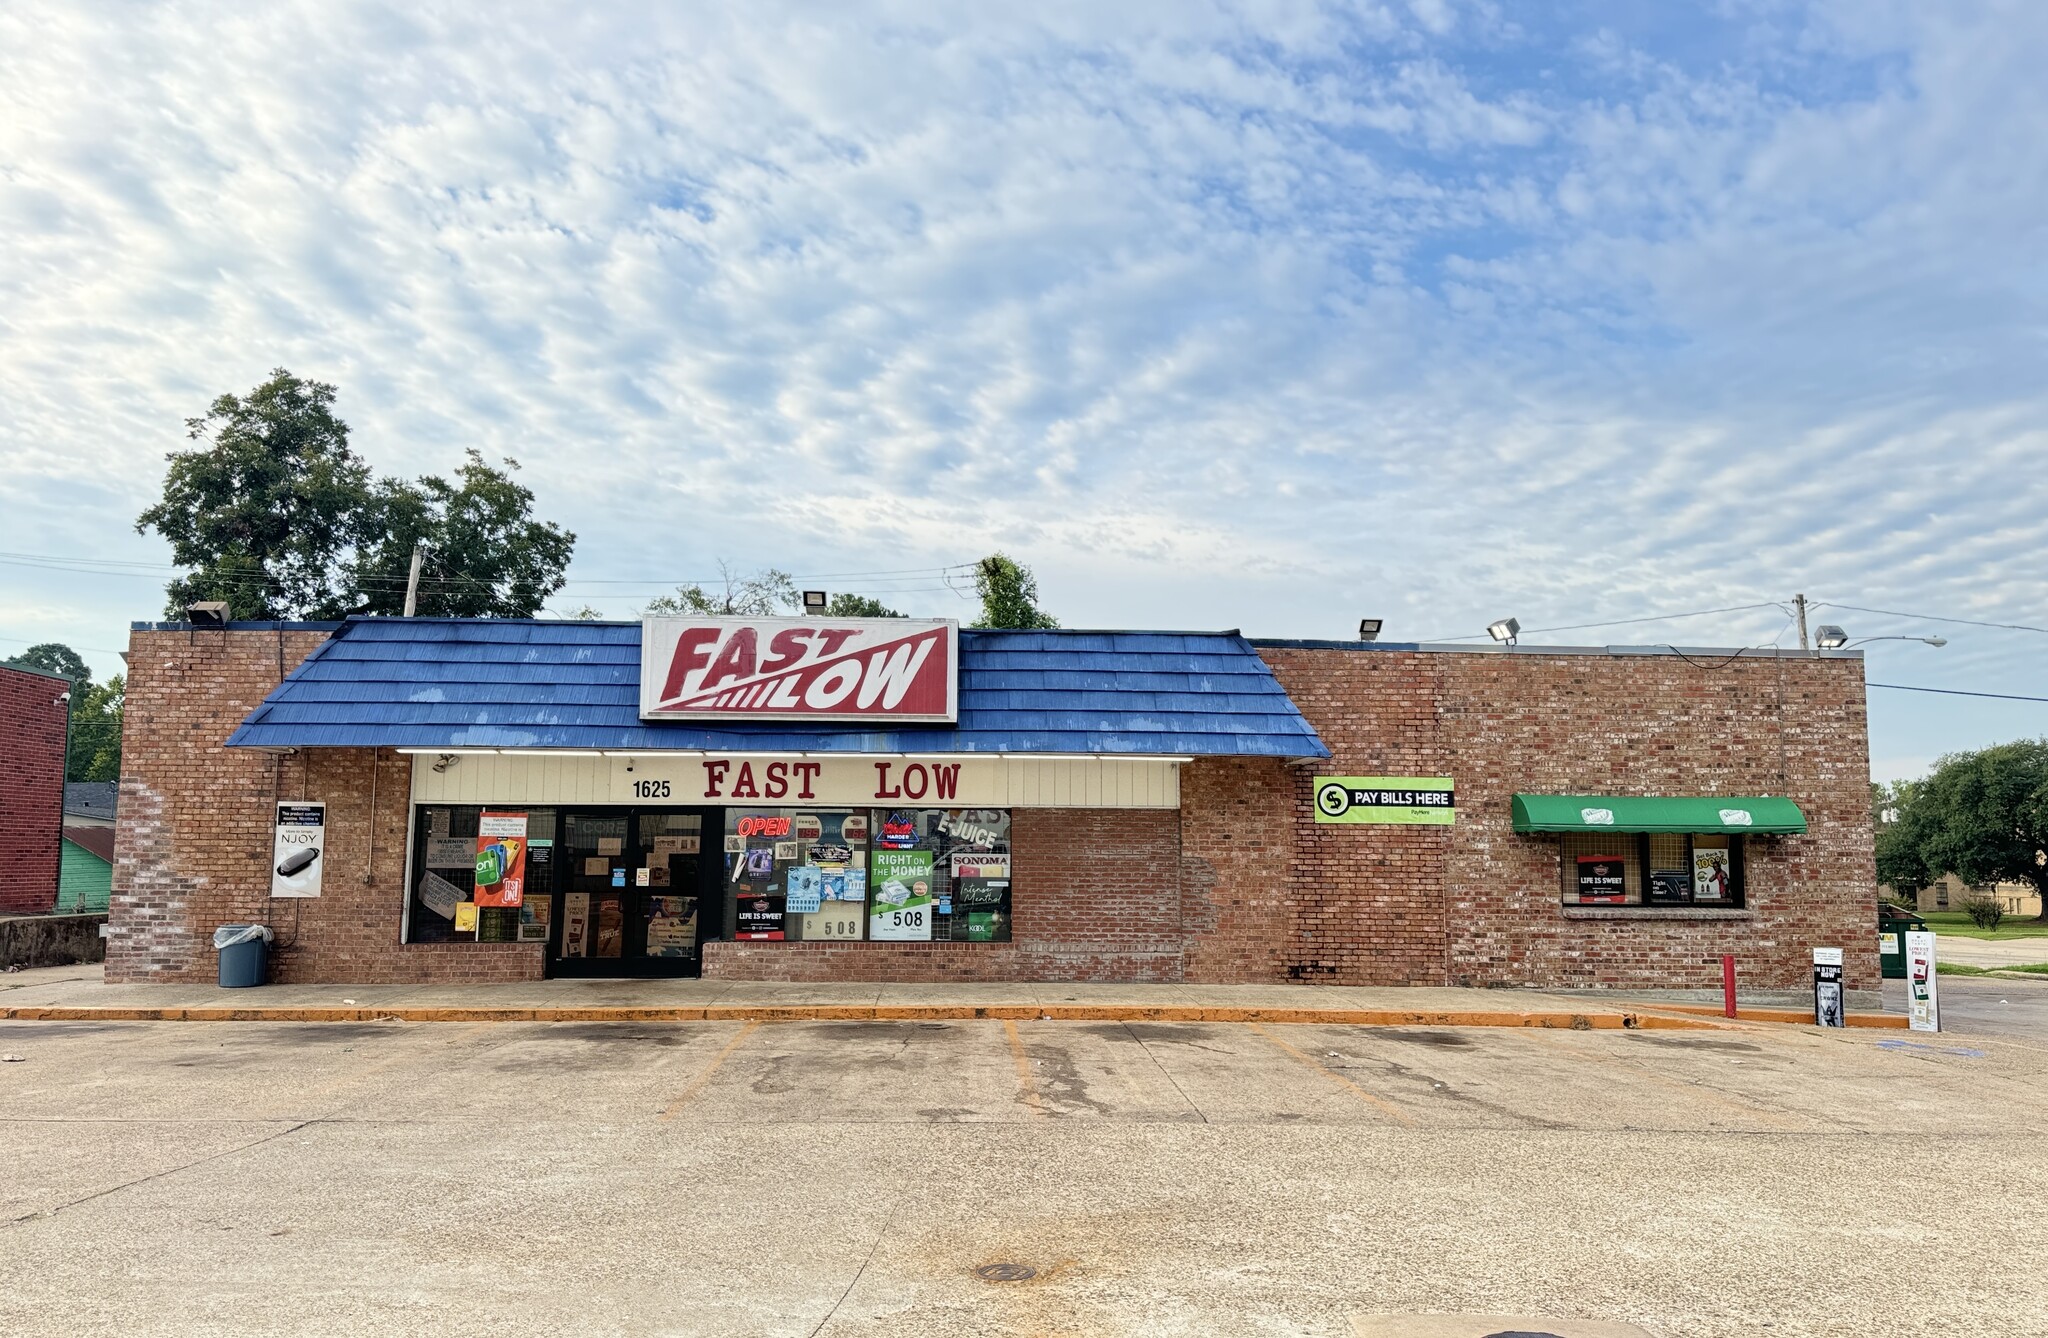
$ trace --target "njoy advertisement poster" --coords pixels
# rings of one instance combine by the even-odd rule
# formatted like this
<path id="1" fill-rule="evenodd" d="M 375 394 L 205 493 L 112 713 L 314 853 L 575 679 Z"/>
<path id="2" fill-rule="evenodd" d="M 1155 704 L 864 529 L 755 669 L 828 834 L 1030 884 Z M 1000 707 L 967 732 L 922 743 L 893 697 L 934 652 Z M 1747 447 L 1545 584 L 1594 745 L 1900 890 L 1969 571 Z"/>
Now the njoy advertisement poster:
<path id="1" fill-rule="evenodd" d="M 276 804 L 272 870 L 271 896 L 278 898 L 318 898 L 321 894 L 324 857 L 324 802 L 281 801 Z"/>

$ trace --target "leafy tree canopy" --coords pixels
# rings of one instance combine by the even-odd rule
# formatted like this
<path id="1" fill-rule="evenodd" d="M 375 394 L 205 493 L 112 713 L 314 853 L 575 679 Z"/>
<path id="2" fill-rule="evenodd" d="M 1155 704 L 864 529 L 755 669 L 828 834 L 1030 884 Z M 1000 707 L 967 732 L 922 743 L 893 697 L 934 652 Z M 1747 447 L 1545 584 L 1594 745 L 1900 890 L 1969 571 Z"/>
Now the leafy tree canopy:
<path id="1" fill-rule="evenodd" d="M 981 619 L 974 626 L 986 628 L 1017 629 L 1050 629 L 1059 627 L 1057 620 L 1037 607 L 1038 587 L 1031 570 L 1000 552 L 981 559 L 977 565 L 976 584 L 982 603 Z"/>
<path id="2" fill-rule="evenodd" d="M 848 593 L 838 593 L 831 596 L 826 609 L 827 616 L 835 618 L 901 618 L 903 614 L 884 605 L 878 600 L 868 596 Z"/>
<path id="3" fill-rule="evenodd" d="M 138 517 L 137 530 L 155 529 L 172 543 L 174 560 L 192 569 L 167 586 L 169 613 L 176 618 L 195 600 L 224 600 L 238 618 L 333 619 L 352 612 L 401 613 L 414 544 L 426 545 L 418 608 L 422 615 L 531 616 L 561 583 L 575 535 L 531 518 L 532 493 L 470 450 L 453 483 L 432 475 L 413 480 L 377 479 L 349 447 L 349 428 L 333 411 L 336 389 L 280 369 L 246 396 L 222 395 L 204 416 L 187 420 L 188 436 L 202 446 L 171 454 L 162 499 Z"/>
<path id="4" fill-rule="evenodd" d="M 56 675 L 75 683 L 90 679 L 90 669 L 74 649 L 62 643 L 42 643 L 30 647 L 12 662 L 18 665 L 44 673 Z"/>
<path id="5" fill-rule="evenodd" d="M 74 690 L 70 728 L 70 746 L 67 759 L 67 781 L 110 781 L 119 779 L 125 682 L 123 675 L 114 675 L 102 684 L 85 683 Z"/>
<path id="6" fill-rule="evenodd" d="M 743 617 L 764 617 L 787 613 L 800 607 L 800 597 L 787 573 L 773 568 L 751 575 L 739 575 L 721 560 L 721 581 L 713 588 L 695 584 L 679 586 L 674 596 L 657 596 L 644 608 L 647 614 L 676 616 L 691 615 Z"/>
<path id="7" fill-rule="evenodd" d="M 1967 883 L 2022 882 L 2048 895 L 2048 739 L 2020 741 L 1943 757 L 1928 778 L 1896 787 L 1887 811 L 1896 811 L 1896 820 L 1878 825 L 1877 841 L 1879 877 L 1899 889 L 1920 887 L 1949 872 Z M 2044 919 L 2048 919 L 2048 898 L 2044 898 Z"/>

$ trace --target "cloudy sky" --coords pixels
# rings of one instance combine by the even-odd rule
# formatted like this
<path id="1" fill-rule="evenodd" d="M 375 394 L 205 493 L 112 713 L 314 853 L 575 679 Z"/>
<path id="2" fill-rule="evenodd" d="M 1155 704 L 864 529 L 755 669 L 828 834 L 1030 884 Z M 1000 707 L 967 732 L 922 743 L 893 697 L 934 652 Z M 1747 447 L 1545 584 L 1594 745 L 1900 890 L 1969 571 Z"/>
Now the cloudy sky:
<path id="1" fill-rule="evenodd" d="M 1764 604 L 1707 617 L 1530 635 L 1528 643 L 1787 644 L 1790 596 L 1917 616 L 1821 610 L 1859 635 L 1942 633 L 1945 650 L 1892 640 L 1869 647 L 1872 681 L 2048 696 L 2043 634 L 1928 620 L 2048 624 L 2048 378 L 2042 374 L 2048 245 L 2048 5 L 1983 3 L 1466 4 L 1455 0 L 1035 0 L 1034 4 L 352 5 L 0 4 L 0 652 L 61 638 L 109 673 L 130 619 L 158 615 L 167 547 L 133 530 L 190 415 L 280 366 L 336 385 L 359 452 L 389 474 L 450 469 L 466 445 L 519 459 L 545 513 L 579 533 L 571 584 L 554 603 L 628 616 L 665 583 L 773 563 L 825 588 L 871 590 L 907 612 L 969 614 L 943 569 L 1000 547 L 1037 568 L 1048 606 L 1070 626 L 1232 627 L 1273 636 L 1343 636 L 1369 613 L 1396 639 L 1460 637 L 1507 613 L 1534 629 Z M 1908 775 L 1946 749 L 2048 731 L 2048 705 L 1872 690 L 1874 769 Z"/>

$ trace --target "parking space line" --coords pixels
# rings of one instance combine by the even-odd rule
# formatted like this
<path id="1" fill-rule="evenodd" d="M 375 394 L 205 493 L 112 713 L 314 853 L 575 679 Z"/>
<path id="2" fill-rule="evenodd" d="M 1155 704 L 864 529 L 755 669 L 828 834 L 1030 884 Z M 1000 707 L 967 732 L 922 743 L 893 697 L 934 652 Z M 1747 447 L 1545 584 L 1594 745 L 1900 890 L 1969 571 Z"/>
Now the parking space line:
<path id="1" fill-rule="evenodd" d="M 1014 1063 L 1025 1105 L 1035 1118 L 1048 1118 L 1050 1113 L 1045 1107 L 1031 1074 L 1030 1062 L 1022 1044 L 1021 1035 L 1014 1020 L 1004 1019 L 1002 1023 Z"/>
<path id="2" fill-rule="evenodd" d="M 718 1069 L 749 1035 L 763 1024 L 757 1019 L 746 1022 L 737 1033 L 662 1112 L 659 1119 L 664 1122 L 669 1120 L 706 1085 Z"/>
<path id="3" fill-rule="evenodd" d="M 1419 1127 L 1419 1121 L 1390 1102 L 1372 1093 L 1303 1051 L 1274 1035 L 1259 1022 L 1243 1024 L 1299 1062 L 1335 1081 L 1404 1126 L 1412 1128 Z"/>

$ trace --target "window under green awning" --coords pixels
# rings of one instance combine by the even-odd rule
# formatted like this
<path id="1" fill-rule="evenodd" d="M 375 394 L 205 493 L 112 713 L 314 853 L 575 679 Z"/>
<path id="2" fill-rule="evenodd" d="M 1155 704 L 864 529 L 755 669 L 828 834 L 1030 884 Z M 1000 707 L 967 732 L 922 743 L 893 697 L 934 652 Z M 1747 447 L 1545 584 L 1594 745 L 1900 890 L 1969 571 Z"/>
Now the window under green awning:
<path id="1" fill-rule="evenodd" d="M 1804 814 L 1790 798 L 1765 796 L 1660 798 L 1516 794 L 1512 801 L 1513 829 L 1519 833 L 1560 832 L 1604 832 L 1804 834 L 1808 829 Z"/>

